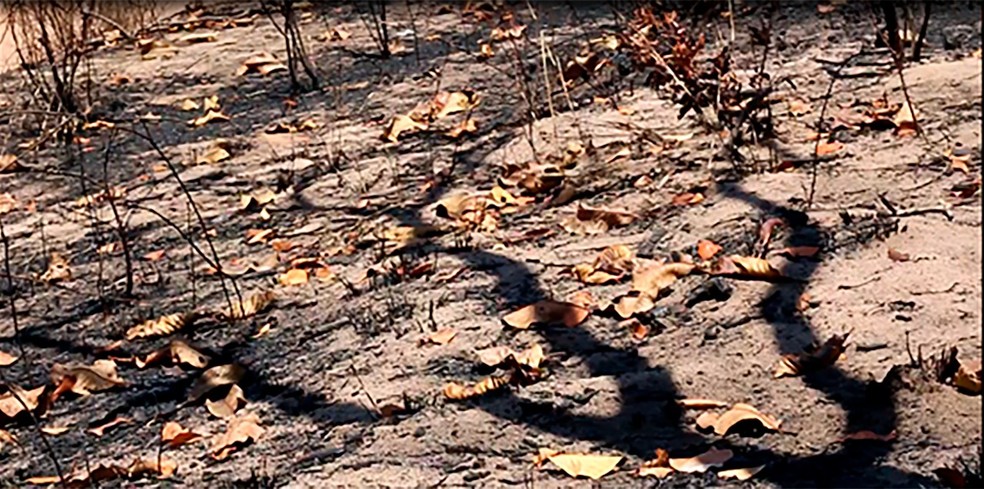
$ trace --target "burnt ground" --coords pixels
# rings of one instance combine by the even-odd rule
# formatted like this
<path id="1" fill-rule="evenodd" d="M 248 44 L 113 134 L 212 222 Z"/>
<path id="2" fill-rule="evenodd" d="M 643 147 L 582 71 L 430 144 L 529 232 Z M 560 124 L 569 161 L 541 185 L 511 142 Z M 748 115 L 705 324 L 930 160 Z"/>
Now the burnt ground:
<path id="1" fill-rule="evenodd" d="M 528 127 L 513 51 L 505 45 L 488 61 L 476 55 L 490 28 L 426 4 L 390 12 L 393 33 L 408 49 L 389 59 L 378 58 L 366 22 L 349 6 L 305 13 L 300 24 L 326 89 L 299 95 L 291 108 L 286 74 L 234 76 L 242 60 L 261 50 L 285 58 L 281 37 L 262 15 L 252 25 L 217 31 L 215 42 L 178 46 L 173 56 L 144 60 L 130 47 L 104 48 L 93 57 L 97 118 L 119 121 L 117 129 L 88 130 L 90 151 L 72 152 L 53 144 L 31 152 L 16 147 L 38 135 L 18 117 L 6 118 L 7 146 L 30 170 L 0 176 L 1 188 L 23 205 L 3 217 L 15 285 L 19 338 L 6 301 L 0 319 L 0 350 L 15 354 L 21 341 L 25 356 L 2 372 L 8 381 L 27 388 L 44 385 L 53 363 L 90 363 L 135 323 L 164 314 L 225 305 L 224 287 L 186 240 L 187 236 L 210 257 L 206 236 L 225 265 L 270 257 L 270 244 L 247 244 L 247 229 L 270 229 L 296 243 L 273 272 L 249 272 L 234 279 L 242 294 L 273 288 L 279 296 L 274 308 L 246 321 L 204 323 L 181 334 L 220 363 L 235 361 L 247 366 L 245 411 L 258 414 L 267 432 L 223 462 L 208 458 L 206 443 L 166 451 L 179 465 L 173 480 L 139 485 L 282 487 L 582 486 L 549 464 L 538 470 L 530 463 L 538 448 L 625 456 L 619 469 L 596 483 L 604 486 L 937 487 L 933 469 L 980 458 L 982 401 L 909 372 L 903 385 L 880 382 L 919 349 L 926 355 L 954 345 L 964 360 L 981 357 L 981 197 L 954 198 L 953 186 L 980 177 L 981 84 L 980 7 L 957 1 L 934 12 L 925 57 L 903 73 L 926 137 L 902 137 L 889 130 L 844 130 L 836 135 L 845 147 L 819 165 L 813 205 L 805 209 L 812 179 L 808 165 L 789 171 L 736 171 L 719 154 L 720 144 L 691 114 L 680 119 L 668 95 L 630 79 L 580 85 Z M 646 259 L 693 252 L 698 239 L 712 239 L 734 254 L 752 254 L 760 223 L 776 215 L 790 223 L 773 246 L 821 245 L 816 259 L 769 259 L 796 282 L 729 281 L 731 298 L 687 306 L 687 296 L 707 278 L 694 276 L 678 281 L 649 316 L 654 331 L 638 342 L 615 319 L 595 313 L 577 327 L 506 328 L 500 317 L 520 306 L 588 289 L 601 303 L 628 290 L 628 284 L 587 287 L 565 272 L 565 266 L 591 260 L 605 246 L 624 243 Z M 876 43 L 867 6 L 851 4 L 821 16 L 812 2 L 781 7 L 772 29 L 781 43 L 767 57 L 766 72 L 792 80 L 775 95 L 776 148 L 783 159 L 810 159 L 814 129 L 835 64 L 859 52 L 837 80 L 827 107 L 831 115 L 885 96 L 894 103 L 904 100 L 898 75 Z M 48 440 L 63 469 L 155 455 L 160 428 L 167 418 L 210 435 L 226 429 L 200 405 L 180 407 L 197 371 L 119 364 L 126 388 L 58 400 L 40 423 L 73 428 Z M 445 195 L 492 188 L 505 165 L 563 152 L 571 141 L 599 148 L 577 162 L 576 198 L 560 206 L 541 201 L 504 217 L 495 231 L 439 236 L 397 251 L 366 243 L 372 232 L 396 225 L 440 224 L 434 204 Z M 541 77 L 540 32 L 562 60 L 617 25 L 612 7 L 544 5 L 514 10 L 527 29 L 522 65 Z M 440 394 L 445 382 L 479 380 L 475 351 L 492 346 L 524 347 L 536 343 L 547 351 L 550 376 L 537 383 L 454 404 Z M 436 133 L 404 135 L 396 145 L 379 139 L 388 120 L 445 89 L 479 93 L 478 132 L 455 141 Z M 750 436 L 701 434 L 692 422 L 699 412 L 676 408 L 679 398 L 707 398 L 751 404 L 783 421 L 784 432 Z M 697 454 L 712 446 L 735 450 L 726 468 L 766 464 L 766 469 L 747 482 L 721 481 L 712 473 L 641 479 L 632 472 L 659 447 L 676 457 Z M 55 471 L 31 421 L 4 425 L 21 443 L 0 448 L 0 481 L 12 487 Z M 75 199 L 93 192 L 93 180 L 127 188 L 120 206 L 135 259 L 136 299 L 121 298 L 124 257 L 95 251 L 116 238 L 109 206 L 81 209 Z M 833 366 L 802 377 L 772 379 L 779 356 L 851 330 L 847 354 Z M 600 235 L 572 236 L 558 225 L 581 205 L 626 209 L 645 217 Z M 321 256 L 340 279 L 283 287 L 276 280 L 291 258 Z M 747 77 L 761 54 L 750 43 L 749 25 L 758 25 L 763 13 L 754 7 L 736 18 L 736 63 Z M 232 121 L 190 128 L 181 101 L 216 95 Z M 239 210 L 241 194 L 285 183 L 292 189 L 268 206 L 269 219 Z M 397 262 L 407 267 L 432 261 L 432 274 L 409 278 L 365 277 L 370 267 Z M 53 251 L 69 258 L 73 278 L 53 286 L 37 281 Z M 934 213 L 879 218 L 881 195 L 900 210 L 950 205 L 953 219 Z M 190 164 L 218 137 L 230 140 L 232 159 L 211 165 Z M 263 133 L 271 122 L 311 118 L 320 125 L 314 131 L 277 135 Z M 941 154 L 958 143 L 970 151 L 969 175 L 950 169 Z M 380 420 L 372 405 L 399 401 L 411 399 L 412 412 Z M 135 420 L 96 438 L 83 430 L 118 414 Z M 11 71 L 4 82 L 7 108 L 18 108 L 23 81 Z M 729 34 L 727 20 L 706 21 L 710 53 Z M 450 344 L 422 346 L 418 342 L 439 326 L 459 332 Z M 148 132 L 176 167 L 186 194 L 152 146 L 129 131 Z M 706 200 L 691 206 L 671 206 L 672 196 L 702 186 Z M 654 154 L 644 141 L 653 136 L 693 135 Z M 897 434 L 894 441 L 838 441 L 860 430 Z M 168 343 L 161 338 L 129 342 L 123 352 L 144 354 Z M 347 40 L 325 41 L 318 37 L 334 26 L 353 33 Z M 803 100 L 813 112 L 793 116 L 784 101 Z M 148 124 L 126 123 L 149 111 L 162 119 Z M 616 95 L 622 111 L 591 99 Z M 887 256 L 890 247 L 911 255 L 900 263 Z M 157 249 L 167 253 L 156 263 L 139 257 Z M 769 154 L 765 144 L 746 148 L 759 159 Z M 813 306 L 801 312 L 795 306 L 805 292 Z M 118 74 L 131 79 L 117 88 L 107 82 Z M 631 156 L 605 162 L 625 145 Z M 544 228 L 553 234 L 510 240 Z M 211 233 L 202 233 L 191 200 Z"/>

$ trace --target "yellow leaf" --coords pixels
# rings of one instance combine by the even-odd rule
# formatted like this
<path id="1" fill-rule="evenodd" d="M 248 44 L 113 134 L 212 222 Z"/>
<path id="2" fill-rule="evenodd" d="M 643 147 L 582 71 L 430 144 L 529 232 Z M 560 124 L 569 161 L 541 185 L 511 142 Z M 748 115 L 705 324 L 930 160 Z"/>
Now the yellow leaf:
<path id="1" fill-rule="evenodd" d="M 510 376 L 490 376 L 483 379 L 471 386 L 467 386 L 454 382 L 446 384 L 442 391 L 445 397 L 451 400 L 467 400 L 505 387 L 510 382 Z"/>
<path id="2" fill-rule="evenodd" d="M 622 456 L 613 456 L 565 453 L 561 453 L 550 456 L 548 460 L 563 470 L 569 475 L 573 477 L 585 476 L 591 479 L 596 480 L 613 471 L 623 458 Z"/>
<path id="3" fill-rule="evenodd" d="M 181 103 L 180 109 L 184 111 L 192 111 L 197 110 L 201 107 L 198 103 L 191 99 L 186 99 Z"/>

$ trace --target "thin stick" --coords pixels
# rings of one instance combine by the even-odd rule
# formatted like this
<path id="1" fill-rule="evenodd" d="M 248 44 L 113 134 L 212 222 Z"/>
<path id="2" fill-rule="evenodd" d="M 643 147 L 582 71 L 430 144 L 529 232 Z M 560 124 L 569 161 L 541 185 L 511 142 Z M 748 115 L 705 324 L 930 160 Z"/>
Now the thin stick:
<path id="1" fill-rule="evenodd" d="M 377 404 L 365 386 L 361 378 L 358 374 L 353 363 L 353 365 L 350 365 L 350 370 L 355 377 L 369 400 L 375 411 L 376 414 L 380 412 Z"/>

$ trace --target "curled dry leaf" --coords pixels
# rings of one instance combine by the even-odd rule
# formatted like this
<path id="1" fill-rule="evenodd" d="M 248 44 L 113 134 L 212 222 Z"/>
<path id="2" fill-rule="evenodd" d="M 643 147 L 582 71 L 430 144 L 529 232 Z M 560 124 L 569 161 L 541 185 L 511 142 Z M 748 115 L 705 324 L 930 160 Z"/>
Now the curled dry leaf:
<path id="1" fill-rule="evenodd" d="M 52 253 L 50 257 L 47 269 L 38 279 L 44 282 L 53 283 L 71 279 L 71 270 L 66 259 L 60 253 Z"/>
<path id="2" fill-rule="evenodd" d="M 262 52 L 254 55 L 245 60 L 235 72 L 236 76 L 240 76 L 254 72 L 265 76 L 278 71 L 286 71 L 287 67 L 271 54 L 266 52 Z"/>
<path id="3" fill-rule="evenodd" d="M 612 456 L 571 453 L 557 453 L 547 457 L 548 460 L 572 477 L 578 477 L 582 476 L 597 480 L 609 473 L 613 471 L 622 460 L 623 456 Z"/>
<path id="4" fill-rule="evenodd" d="M 275 302 L 276 296 L 273 291 L 263 291 L 251 295 L 242 301 L 234 301 L 231 311 L 228 307 L 221 309 L 217 314 L 228 319 L 242 319 L 251 317 L 265 310 Z"/>
<path id="5" fill-rule="evenodd" d="M 578 208 L 576 216 L 579 221 L 598 221 L 602 222 L 609 228 L 613 228 L 628 225 L 641 217 L 634 213 L 601 208 L 591 208 L 582 206 Z"/>
<path id="6" fill-rule="evenodd" d="M 656 450 L 656 455 L 654 459 L 646 461 L 639 468 L 637 475 L 641 477 L 650 476 L 654 476 L 661 479 L 665 478 L 674 472 L 673 468 L 669 466 L 669 453 L 664 449 L 660 448 Z"/>
<path id="7" fill-rule="evenodd" d="M 468 400 L 505 387 L 510 383 L 511 377 L 510 375 L 487 376 L 473 385 L 469 386 L 454 382 L 446 384 L 442 392 L 447 399 L 454 400 Z"/>
<path id="8" fill-rule="evenodd" d="M 700 258 L 704 260 L 709 260 L 719 253 L 724 249 L 721 246 L 709 240 L 699 240 L 697 246 L 697 253 Z"/>
<path id="9" fill-rule="evenodd" d="M 63 434 L 67 432 L 71 429 L 70 427 L 58 426 L 49 426 L 47 427 L 43 427 L 39 430 L 48 435 L 53 436 L 57 436 Z"/>
<path id="10" fill-rule="evenodd" d="M 124 336 L 128 340 L 132 340 L 138 338 L 145 338 L 169 335 L 183 328 L 192 322 L 192 314 L 177 313 L 168 315 L 152 320 L 148 320 L 128 329 Z"/>
<path id="11" fill-rule="evenodd" d="M 165 363 L 169 363 L 173 365 L 185 364 L 197 368 L 204 368 L 210 360 L 210 357 L 198 351 L 187 343 L 181 340 L 172 340 L 168 345 L 150 354 L 144 359 L 137 358 L 135 363 L 138 368 L 144 368 L 151 365 Z"/>
<path id="12" fill-rule="evenodd" d="M 503 317 L 503 321 L 509 326 L 519 329 L 527 329 L 534 324 L 562 324 L 568 327 L 573 327 L 583 322 L 590 314 L 590 310 L 570 303 L 545 300 L 521 308 Z"/>
<path id="13" fill-rule="evenodd" d="M 718 477 L 724 479 L 736 479 L 740 481 L 748 480 L 760 472 L 765 468 L 765 465 L 751 467 L 726 470 L 717 472 Z"/>
<path id="14" fill-rule="evenodd" d="M 188 397 L 188 402 L 193 402 L 198 400 L 220 386 L 238 383 L 245 375 L 246 371 L 243 367 L 237 364 L 227 364 L 214 367 L 204 371 L 201 377 L 195 382 L 190 391 Z"/>
<path id="15" fill-rule="evenodd" d="M 426 130 L 429 126 L 425 123 L 419 122 L 405 115 L 395 115 L 381 137 L 396 144 L 400 135 L 406 132 L 414 132 L 422 130 Z"/>
<path id="16" fill-rule="evenodd" d="M 612 304 L 614 310 L 622 319 L 627 319 L 636 314 L 642 314 L 649 311 L 655 307 L 654 299 L 649 294 L 635 290 L 618 298 L 618 300 Z"/>
<path id="17" fill-rule="evenodd" d="M 950 161 L 950 168 L 954 170 L 959 170 L 965 174 L 969 174 L 970 170 L 968 166 L 972 155 L 969 149 L 962 147 L 958 144 L 957 146 L 947 151 L 947 155 Z M 0 173 L 3 173 L 3 166 L 2 159 L 0 159 Z"/>
<path id="18" fill-rule="evenodd" d="M 206 399 L 205 406 L 210 413 L 219 418 L 228 418 L 233 416 L 235 412 L 247 404 L 243 391 L 238 385 L 233 384 L 224 398 L 217 400 Z"/>
<path id="19" fill-rule="evenodd" d="M 0 394 L 0 413 L 8 418 L 12 419 L 24 412 L 33 412 L 39 407 L 39 399 L 45 390 L 45 386 L 26 391 L 16 386 L 11 384 L 8 388 L 7 392 Z"/>
<path id="20" fill-rule="evenodd" d="M 698 204 L 704 201 L 706 199 L 702 193 L 697 193 L 687 192 L 685 193 L 679 194 L 673 197 L 671 201 L 672 205 L 677 206 L 681 206 Z"/>
<path id="21" fill-rule="evenodd" d="M 173 421 L 169 421 L 164 426 L 161 432 L 161 441 L 167 444 L 169 447 L 174 448 L 202 439 L 203 436 L 191 430 L 186 429 L 177 422 Z"/>
<path id="22" fill-rule="evenodd" d="M 100 359 L 95 361 L 91 366 L 68 366 L 56 363 L 52 366 L 51 379 L 54 384 L 59 386 L 55 391 L 70 391 L 81 396 L 88 396 L 94 391 L 103 391 L 119 386 L 124 386 L 128 384 L 118 376 L 115 363 L 111 360 Z M 56 397 L 53 393 L 52 397 Z"/>
<path id="23" fill-rule="evenodd" d="M 784 275 L 767 261 L 761 258 L 732 255 L 731 256 L 719 258 L 714 264 L 711 269 L 711 274 L 725 276 L 733 278 L 749 280 L 778 281 L 785 279 Z"/>
<path id="24" fill-rule="evenodd" d="M 774 378 L 780 378 L 788 376 L 795 376 L 819 370 L 833 365 L 846 349 L 845 343 L 849 334 L 840 335 L 834 335 L 820 346 L 814 344 L 802 353 L 793 355 L 784 355 L 774 372 Z"/>
<path id="25" fill-rule="evenodd" d="M 213 122 L 228 122 L 231 118 L 220 111 L 209 110 L 202 116 L 188 121 L 188 124 L 196 127 L 200 127 Z"/>
<path id="26" fill-rule="evenodd" d="M 620 322 L 618 326 L 628 328 L 633 339 L 637 341 L 641 341 L 645 339 L 651 331 L 650 327 L 644 324 L 637 319 L 633 318 Z"/>
<path id="27" fill-rule="evenodd" d="M 718 467 L 722 465 L 733 457 L 733 452 L 728 449 L 721 450 L 712 448 L 706 452 L 697 456 L 689 458 L 668 459 L 669 466 L 677 471 L 687 473 L 702 473 L 713 467 Z"/>
<path id="28" fill-rule="evenodd" d="M 704 429 L 708 429 L 713 428 L 714 432 L 720 436 L 724 436 L 736 425 L 742 422 L 751 420 L 756 421 L 767 430 L 780 431 L 781 421 L 759 411 L 752 406 L 740 403 L 736 403 L 730 409 L 720 416 L 710 412 L 705 412 L 698 416 L 696 423 L 699 428 Z"/>
<path id="29" fill-rule="evenodd" d="M 211 164 L 215 164 L 228 159 L 232 157 L 229 151 L 229 144 L 223 140 L 219 140 L 205 152 L 197 157 L 194 163 L 198 165 Z"/>
<path id="30" fill-rule="evenodd" d="M 768 219 L 762 223 L 759 229 L 759 244 L 760 248 L 765 249 L 771 241 L 775 228 L 780 227 L 784 225 L 784 220 L 777 217 Z"/>
<path id="31" fill-rule="evenodd" d="M 652 297 L 657 297 L 660 291 L 671 285 L 678 279 L 693 273 L 696 269 L 695 265 L 691 263 L 667 263 L 663 264 L 656 264 L 637 271 L 633 275 L 632 286 L 633 290 L 643 292 Z"/>
<path id="32" fill-rule="evenodd" d="M 596 269 L 590 264 L 578 264 L 573 267 L 572 271 L 579 280 L 584 283 L 594 285 L 600 285 L 617 282 L 621 279 L 622 275 L 614 275 L 605 271 Z"/>

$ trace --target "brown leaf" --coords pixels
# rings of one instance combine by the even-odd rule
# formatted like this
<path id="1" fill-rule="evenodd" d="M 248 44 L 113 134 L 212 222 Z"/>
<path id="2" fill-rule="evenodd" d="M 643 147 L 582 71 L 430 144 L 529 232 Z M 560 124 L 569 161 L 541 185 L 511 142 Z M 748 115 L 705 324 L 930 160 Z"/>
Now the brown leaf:
<path id="1" fill-rule="evenodd" d="M 474 119 L 468 118 L 459 123 L 446 132 L 447 136 L 451 137 L 452 139 L 456 139 L 465 134 L 475 134 L 478 130 L 477 125 Z"/>
<path id="2" fill-rule="evenodd" d="M 596 270 L 591 264 L 579 264 L 572 268 L 572 271 L 582 283 L 594 285 L 599 285 L 618 282 L 621 279 L 622 275 L 614 275 L 602 270 Z"/>
<path id="3" fill-rule="evenodd" d="M 207 151 L 196 158 L 195 162 L 197 165 L 210 164 L 215 164 L 228 159 L 231 158 L 231 154 L 228 150 L 229 146 L 227 142 L 223 140 L 219 140 Z"/>
<path id="4" fill-rule="evenodd" d="M 887 254 L 890 259 L 897 262 L 906 262 L 910 260 L 910 255 L 906 253 L 900 251 L 893 248 L 888 248 Z"/>
<path id="5" fill-rule="evenodd" d="M 5 153 L 0 156 L 0 173 L 10 173 L 15 172 L 23 168 L 18 162 L 18 159 L 16 155 L 9 153 Z"/>
<path id="6" fill-rule="evenodd" d="M 674 196 L 671 201 L 672 205 L 677 206 L 691 205 L 698 204 L 704 201 L 706 199 L 702 193 L 695 193 L 687 192 Z"/>
<path id="7" fill-rule="evenodd" d="M 761 258 L 732 255 L 728 257 L 721 257 L 713 265 L 710 273 L 713 275 L 718 275 L 747 280 L 780 281 L 785 278 L 780 271 L 776 269 L 767 261 Z"/>
<path id="8" fill-rule="evenodd" d="M 0 413 L 11 419 L 15 418 L 23 412 L 33 412 L 38 408 L 40 396 L 45 392 L 45 386 L 26 391 L 12 384 L 8 386 L 8 391 L 0 395 Z"/>
<path id="9" fill-rule="evenodd" d="M 0 350 L 0 367 L 12 365 L 14 363 L 20 358 Z"/>
<path id="10" fill-rule="evenodd" d="M 130 424 L 134 421 L 130 418 L 117 416 L 112 420 L 101 425 L 96 426 L 86 431 L 94 436 L 99 437 L 103 436 L 108 429 L 115 426 L 126 424 Z"/>
<path id="11" fill-rule="evenodd" d="M 633 339 L 637 341 L 641 341 L 645 339 L 651 331 L 650 327 L 642 323 L 638 319 L 632 318 L 618 324 L 619 326 L 628 328 L 631 333 Z"/>
<path id="12" fill-rule="evenodd" d="M 787 376 L 795 376 L 819 370 L 833 365 L 846 349 L 845 343 L 849 334 L 840 335 L 834 335 L 821 346 L 813 345 L 801 354 L 783 355 L 774 373 L 774 378 L 779 378 Z"/>
<path id="13" fill-rule="evenodd" d="M 261 52 L 256 54 L 245 60 L 235 72 L 236 77 L 255 72 L 265 76 L 265 75 L 279 71 L 287 71 L 287 66 L 278 61 L 273 55 L 265 52 Z"/>
<path id="14" fill-rule="evenodd" d="M 719 416 L 703 416 L 714 414 L 709 412 L 703 413 L 697 420 L 698 426 L 705 427 L 710 422 L 714 429 L 715 433 L 721 436 L 725 435 L 737 424 L 744 421 L 753 420 L 758 422 L 766 429 L 777 431 L 780 429 L 781 421 L 774 418 L 759 411 L 752 406 L 746 404 L 736 403 L 730 410 Z"/>
<path id="15" fill-rule="evenodd" d="M 953 379 L 953 384 L 958 388 L 973 394 L 980 394 L 982 391 L 982 385 L 981 378 L 982 368 L 980 359 L 965 363 L 961 362 L 958 370 Z"/>
<path id="16" fill-rule="evenodd" d="M 823 142 L 819 143 L 816 147 L 816 156 L 822 156 L 829 155 L 840 151 L 844 146 L 842 143 L 835 141 L 831 142 Z"/>
<path id="17" fill-rule="evenodd" d="M 59 253 L 53 252 L 50 257 L 47 270 L 39 277 L 39 280 L 49 283 L 58 282 L 71 279 L 71 270 L 66 259 Z"/>
<path id="18" fill-rule="evenodd" d="M 499 346 L 497 347 L 492 347 L 477 351 L 476 354 L 480 363 L 490 367 L 494 367 L 500 365 L 508 356 L 516 354 L 512 348 L 505 346 Z"/>
<path id="19" fill-rule="evenodd" d="M 228 307 L 219 310 L 219 315 L 228 319 L 242 319 L 251 317 L 265 310 L 275 302 L 276 296 L 273 291 L 263 291 L 251 295 L 242 301 L 234 301 L 231 311 Z"/>
<path id="20" fill-rule="evenodd" d="M 895 115 L 892 120 L 893 123 L 896 127 L 896 134 L 901 135 L 905 135 L 916 131 L 917 126 L 913 109 L 908 102 L 904 102 L 900 110 Z"/>
<path id="21" fill-rule="evenodd" d="M 231 120 L 230 117 L 219 111 L 209 110 L 202 116 L 189 121 L 188 124 L 196 127 L 200 127 L 212 122 L 226 122 Z"/>
<path id="22" fill-rule="evenodd" d="M 0 215 L 8 213 L 15 209 L 17 205 L 17 200 L 9 193 L 5 192 L 0 194 Z"/>
<path id="23" fill-rule="evenodd" d="M 502 388 L 509 384 L 511 377 L 510 375 L 502 375 L 498 376 L 491 376 L 484 378 L 475 384 L 470 386 L 463 385 L 457 382 L 453 382 L 446 384 L 442 391 L 446 398 L 452 400 L 465 400 L 477 397 Z"/>
<path id="24" fill-rule="evenodd" d="M 562 324 L 568 327 L 576 326 L 584 321 L 590 314 L 590 310 L 570 303 L 545 300 L 521 308 L 503 317 L 503 321 L 509 326 L 519 329 L 527 329 L 534 324 Z"/>
<path id="25" fill-rule="evenodd" d="M 237 364 L 227 364 L 210 368 L 204 372 L 191 388 L 188 397 L 188 402 L 193 402 L 198 400 L 216 388 L 225 385 L 238 383 L 245 376 L 246 370 L 241 366 Z"/>
<path id="26" fill-rule="evenodd" d="M 478 102 L 478 98 L 474 93 L 458 91 L 449 93 L 443 91 L 437 95 L 432 102 L 432 116 L 433 120 L 438 120 L 452 114 L 469 110 L 473 108 Z"/>
<path id="27" fill-rule="evenodd" d="M 958 144 L 956 147 L 950 150 L 948 150 L 947 155 L 950 161 L 950 168 L 954 170 L 959 170 L 966 174 L 970 173 L 968 166 L 971 156 L 971 152 L 967 149 L 962 147 Z M 0 172 L 3 172 L 3 167 L 2 160 L 0 160 Z"/>
<path id="28" fill-rule="evenodd" d="M 149 252 L 142 257 L 149 261 L 154 262 L 158 261 L 162 259 L 166 253 L 166 250 L 158 250 Z"/>
<path id="29" fill-rule="evenodd" d="M 50 426 L 46 427 L 41 427 L 40 431 L 51 436 L 57 436 L 63 434 L 67 432 L 71 429 L 70 427 L 58 426 Z"/>
<path id="30" fill-rule="evenodd" d="M 169 421 L 164 426 L 161 432 L 161 441 L 166 443 L 169 447 L 174 448 L 202 439 L 202 435 L 195 432 L 184 428 L 178 423 L 174 421 Z"/>
<path id="31" fill-rule="evenodd" d="M 192 322 L 192 314 L 177 313 L 163 316 L 157 319 L 149 320 L 128 329 L 124 336 L 128 340 L 132 340 L 138 338 L 145 338 L 161 336 L 166 336 L 180 330 Z"/>
<path id="32" fill-rule="evenodd" d="M 613 471 L 623 458 L 622 456 L 614 456 L 596 455 L 572 453 L 558 453 L 550 456 L 547 459 L 572 477 L 584 476 L 593 480 L 597 480 L 609 473 Z"/>
<path id="33" fill-rule="evenodd" d="M 709 260 L 723 250 L 721 246 L 709 240 L 699 240 L 697 246 L 697 253 L 700 258 L 704 260 Z"/>
<path id="34" fill-rule="evenodd" d="M 597 308 L 597 302 L 590 292 L 587 290 L 581 290 L 572 294 L 568 297 L 567 302 L 586 309 L 593 310 Z"/>
<path id="35" fill-rule="evenodd" d="M 206 399 L 205 406 L 210 413 L 219 418 L 228 418 L 234 415 L 236 411 L 247 404 L 243 391 L 238 385 L 233 384 L 226 395 L 222 399 L 216 400 Z"/>
<path id="36" fill-rule="evenodd" d="M 285 273 L 278 276 L 278 282 L 284 286 L 293 286 L 306 284 L 309 279 L 307 270 L 301 269 L 290 269 Z"/>
<path id="37" fill-rule="evenodd" d="M 601 208 L 578 207 L 576 216 L 579 221 L 597 221 L 604 222 L 609 228 L 613 228 L 628 225 L 641 217 L 634 213 Z"/>
<path id="38" fill-rule="evenodd" d="M 128 479 L 148 475 L 152 475 L 156 476 L 160 479 L 168 479 L 173 475 L 177 468 L 177 463 L 173 460 L 164 456 L 150 458 L 139 458 L 135 459 L 126 470 Z"/>
<path id="39" fill-rule="evenodd" d="M 856 432 L 847 434 L 840 439 L 841 442 L 850 440 L 863 441 L 894 441 L 897 437 L 897 432 L 894 430 L 887 434 L 883 435 L 866 430 Z"/>
<path id="40" fill-rule="evenodd" d="M 644 292 L 652 297 L 657 297 L 660 291 L 668 287 L 678 279 L 689 275 L 695 271 L 696 267 L 690 263 L 659 263 L 637 271 L 633 275 L 632 286 L 633 290 Z"/>
<path id="41" fill-rule="evenodd" d="M 180 106 L 180 109 L 184 111 L 192 111 L 200 109 L 201 107 L 197 102 L 191 99 L 185 99 Z"/>
<path id="42" fill-rule="evenodd" d="M 759 246 L 763 249 L 765 249 L 771 241 L 775 228 L 780 227 L 784 225 L 784 220 L 777 217 L 773 217 L 763 222 L 759 230 Z"/>
<path id="43" fill-rule="evenodd" d="M 820 247 L 816 246 L 798 246 L 794 247 L 787 247 L 777 253 L 795 258 L 798 257 L 802 257 L 806 258 L 813 257 L 820 251 Z"/>
<path id="44" fill-rule="evenodd" d="M 806 103 L 800 100 L 790 99 L 786 101 L 789 112 L 792 115 L 798 117 L 812 112 L 812 108 Z"/>
<path id="45" fill-rule="evenodd" d="M 200 352 L 182 340 L 172 340 L 168 345 L 150 354 L 144 359 L 137 358 L 135 363 L 138 368 L 144 368 L 148 366 L 163 363 L 169 363 L 173 365 L 185 364 L 197 368 L 204 368 L 210 360 L 210 357 Z"/>
<path id="46" fill-rule="evenodd" d="M 405 115 L 395 115 L 381 137 L 396 144 L 400 135 L 406 132 L 414 132 L 427 129 L 429 125 L 417 121 Z"/>
<path id="47" fill-rule="evenodd" d="M 655 450 L 656 454 L 654 459 L 646 461 L 641 465 L 637 473 L 639 477 L 652 476 L 662 479 L 667 477 L 675 471 L 669 465 L 669 453 L 664 449 L 659 448 Z"/>
<path id="48" fill-rule="evenodd" d="M 479 46 L 479 57 L 487 59 L 493 57 L 495 53 L 491 45 L 487 43 L 482 42 Z"/>
<path id="49" fill-rule="evenodd" d="M 717 474 L 719 478 L 726 479 L 736 479 L 740 481 L 748 480 L 749 479 L 764 469 L 765 465 L 719 471 Z"/>
<path id="50" fill-rule="evenodd" d="M 68 366 L 56 363 L 52 366 L 51 379 L 54 384 L 58 385 L 65 381 L 70 384 L 65 387 L 72 392 L 82 396 L 88 396 L 94 391 L 101 391 L 120 386 L 124 386 L 128 384 L 118 376 L 115 363 L 111 360 L 100 359 L 95 361 L 91 366 Z"/>
<path id="51" fill-rule="evenodd" d="M 636 290 L 634 290 L 618 298 L 612 306 L 616 313 L 623 319 L 627 319 L 636 314 L 641 314 L 647 312 L 655 307 L 655 303 L 653 299 L 649 294 Z"/>
<path id="52" fill-rule="evenodd" d="M 457 335 L 457 331 L 452 328 L 443 328 L 432 333 L 422 340 L 420 344 L 430 343 L 440 345 L 448 344 Z"/>
<path id="53" fill-rule="evenodd" d="M 733 457 L 733 452 L 727 449 L 721 450 L 713 448 L 702 454 L 691 458 L 668 459 L 668 465 L 677 471 L 687 473 L 702 473 L 713 467 L 718 467 L 722 465 Z"/>

